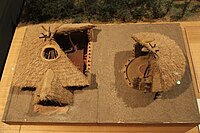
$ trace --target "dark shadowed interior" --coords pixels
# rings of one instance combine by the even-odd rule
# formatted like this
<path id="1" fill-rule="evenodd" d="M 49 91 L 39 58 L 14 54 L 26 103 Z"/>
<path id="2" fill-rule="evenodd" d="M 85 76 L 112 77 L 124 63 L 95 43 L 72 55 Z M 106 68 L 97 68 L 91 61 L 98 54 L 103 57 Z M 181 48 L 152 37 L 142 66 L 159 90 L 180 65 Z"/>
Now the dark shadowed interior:
<path id="1" fill-rule="evenodd" d="M 77 66 L 80 71 L 84 73 L 85 68 L 86 66 L 84 61 L 87 56 L 86 57 L 87 52 L 88 42 L 89 42 L 88 37 L 87 30 L 82 30 L 84 31 L 76 31 L 66 34 L 55 34 L 54 39 L 55 37 L 55 41 L 59 44 L 60 47 L 65 53 L 75 66 Z"/>

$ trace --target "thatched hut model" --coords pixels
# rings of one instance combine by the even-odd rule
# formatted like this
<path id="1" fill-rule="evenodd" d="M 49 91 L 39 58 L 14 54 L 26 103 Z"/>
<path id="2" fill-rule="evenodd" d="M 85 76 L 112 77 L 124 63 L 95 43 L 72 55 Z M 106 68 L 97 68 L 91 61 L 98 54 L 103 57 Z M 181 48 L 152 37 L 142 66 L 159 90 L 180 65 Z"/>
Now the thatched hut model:
<path id="1" fill-rule="evenodd" d="M 185 72 L 186 62 L 184 55 L 182 51 L 176 43 L 175 41 L 164 35 L 157 33 L 152 33 L 142 32 L 140 33 L 134 34 L 132 37 L 135 43 L 134 42 L 133 58 L 128 61 L 125 66 L 124 73 L 125 78 L 128 85 L 136 89 L 141 90 L 145 92 L 162 92 L 170 90 L 172 87 L 176 85 L 181 83 L 181 80 Z"/>
<path id="2" fill-rule="evenodd" d="M 13 81 L 13 86 L 19 87 L 22 90 L 28 90 L 35 91 L 34 96 L 34 104 L 46 105 L 50 104 L 53 106 L 59 106 L 72 105 L 73 101 L 73 91 L 78 88 L 87 86 L 90 84 L 87 75 L 90 70 L 91 42 L 91 30 L 94 26 L 90 24 L 83 24 L 79 25 L 75 25 L 71 26 L 60 25 L 52 31 L 45 26 L 40 25 L 37 27 L 38 31 L 32 35 L 28 34 L 25 35 L 26 40 L 23 45 L 23 53 L 21 53 L 19 63 L 22 67 L 17 68 L 21 72 L 15 73 L 15 77 Z M 84 36 L 82 38 L 86 40 L 83 45 L 81 39 L 82 33 Z M 42 36 L 39 37 L 40 34 L 36 37 L 35 36 L 36 33 L 41 33 L 42 31 Z M 69 58 L 73 58 L 78 60 L 78 62 L 74 62 Z M 77 33 L 80 37 L 76 37 Z"/>

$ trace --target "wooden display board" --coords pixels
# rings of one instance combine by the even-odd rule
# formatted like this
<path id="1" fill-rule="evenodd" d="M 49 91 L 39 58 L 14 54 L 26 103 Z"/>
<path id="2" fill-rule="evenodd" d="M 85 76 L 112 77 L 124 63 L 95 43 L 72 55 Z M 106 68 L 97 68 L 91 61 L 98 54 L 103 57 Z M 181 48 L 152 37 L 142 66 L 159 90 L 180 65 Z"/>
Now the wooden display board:
<path id="1" fill-rule="evenodd" d="M 71 132 L 80 132 L 84 131 L 89 132 L 94 132 L 102 131 L 106 130 L 106 132 L 110 131 L 111 132 L 121 132 L 128 131 L 133 132 L 135 131 L 142 132 L 151 130 L 151 132 L 161 132 L 159 131 L 168 132 L 183 132 L 188 131 L 197 124 L 158 124 L 150 125 L 152 124 L 145 125 L 137 124 L 133 125 L 123 125 L 119 126 L 115 125 L 116 126 L 101 125 L 97 126 L 93 125 L 93 126 L 89 128 L 85 126 L 77 126 L 81 128 L 80 129 L 79 131 L 76 126 L 68 126 L 69 129 L 71 129 Z M 44 128 L 42 127 L 44 126 L 29 126 L 29 128 L 25 126 L 23 126 L 20 129 L 21 132 L 31 132 L 31 130 L 38 129 L 44 132 L 45 131 L 55 131 L 54 127 L 49 128 L 48 130 Z M 21 37 L 23 36 L 17 37 L 16 34 L 13 40 L 12 47 L 10 51 L 10 53 L 12 52 L 13 47 L 15 48 L 19 48 L 18 51 L 18 55 L 19 54 L 21 40 L 19 40 L 23 38 Z M 11 68 L 10 74 L 12 75 L 14 70 L 15 66 L 11 66 L 13 65 L 12 62 L 10 67 L 8 66 L 5 67 L 8 68 L 6 69 Z M 16 32 L 23 34 L 26 28 L 19 28 Z M 64 133 L 67 127 L 65 128 L 60 128 L 59 131 Z M 13 128 L 14 130 L 19 128 L 19 126 L 13 126 Z M 12 79 L 10 79 L 10 83 L 7 82 L 8 83 L 7 87 L 9 88 Z M 16 56 L 14 57 L 13 57 L 15 61 L 17 60 L 17 56 Z M 19 44 L 14 47 L 14 42 L 17 44 Z M 1 82 L 5 82 L 3 79 L 5 79 L 4 77 Z M 10 54 L 8 55 L 10 56 L 13 54 Z M 14 62 L 15 64 L 17 63 L 15 62 Z M 8 71 L 10 70 L 6 70 Z M 6 97 L 5 95 L 4 97 Z M 3 123 L 2 125 L 4 125 Z M 16 49 L 15 50 L 17 51 Z M 8 90 L 7 91 L 8 93 Z M 4 101 L 5 103 L 5 100 Z"/>
<path id="2" fill-rule="evenodd" d="M 189 45 L 188 49 L 190 54 L 191 54 L 191 57 L 192 61 L 191 59 L 194 69 L 194 75 L 195 73 L 194 77 L 196 80 L 197 88 L 195 89 L 197 97 L 200 98 L 200 80 L 199 82 L 200 76 L 199 78 L 200 74 L 200 66 L 198 62 L 198 58 L 200 55 L 198 48 L 200 43 L 199 41 L 200 27 L 192 26 L 188 26 L 183 29 L 185 33 L 186 36 L 186 40 Z"/>

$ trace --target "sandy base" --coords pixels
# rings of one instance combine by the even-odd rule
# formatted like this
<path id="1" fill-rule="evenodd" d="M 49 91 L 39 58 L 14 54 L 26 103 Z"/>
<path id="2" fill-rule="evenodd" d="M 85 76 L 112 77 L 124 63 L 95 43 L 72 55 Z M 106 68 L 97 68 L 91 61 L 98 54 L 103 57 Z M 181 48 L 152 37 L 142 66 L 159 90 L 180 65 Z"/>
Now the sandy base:
<path id="1" fill-rule="evenodd" d="M 185 48 L 181 30 L 178 24 L 165 24 L 161 25 L 153 24 L 123 24 L 119 25 L 102 25 L 98 27 L 102 30 L 99 34 L 97 43 L 94 44 L 94 52 L 99 54 L 94 54 L 93 63 L 93 67 L 97 72 L 97 79 L 99 86 L 99 93 L 98 112 L 99 122 L 104 123 L 156 123 L 169 122 L 173 123 L 182 122 L 198 122 L 199 118 L 193 86 L 189 68 L 187 63 L 186 67 L 186 71 L 180 85 L 178 85 L 171 89 L 171 90 L 164 93 L 162 99 L 153 100 L 155 94 L 149 93 L 144 93 L 140 91 L 135 90 L 128 86 L 126 82 L 124 82 L 123 69 L 124 65 L 132 56 L 132 52 L 133 42 L 130 35 L 140 32 L 157 32 L 165 35 L 174 40 L 178 43 L 184 54 L 186 56 Z"/>
<path id="2" fill-rule="evenodd" d="M 98 25 L 98 29 L 94 30 L 94 40 L 92 62 L 92 87 L 88 88 L 85 90 L 77 90 L 74 94 L 74 103 L 72 107 L 71 105 L 66 113 L 57 113 L 49 115 L 38 115 L 31 112 L 32 111 L 31 104 L 33 96 L 33 92 L 25 91 L 21 93 L 19 89 L 12 87 L 10 100 L 9 109 L 5 116 L 6 120 L 12 122 L 45 122 L 84 123 L 161 123 L 165 122 L 172 123 L 196 123 L 200 120 L 195 98 L 194 91 L 188 64 L 186 64 L 186 71 L 180 85 L 176 86 L 169 91 L 164 93 L 162 99 L 153 100 L 155 94 L 148 93 L 144 94 L 143 92 L 130 88 L 123 79 L 122 71 L 123 67 L 127 60 L 132 57 L 132 50 L 133 42 L 130 35 L 140 32 L 158 32 L 168 36 L 177 42 L 185 55 L 186 55 L 182 34 L 179 25 L 175 24 L 164 24 L 160 25 L 156 24 L 122 24 L 120 25 Z"/>

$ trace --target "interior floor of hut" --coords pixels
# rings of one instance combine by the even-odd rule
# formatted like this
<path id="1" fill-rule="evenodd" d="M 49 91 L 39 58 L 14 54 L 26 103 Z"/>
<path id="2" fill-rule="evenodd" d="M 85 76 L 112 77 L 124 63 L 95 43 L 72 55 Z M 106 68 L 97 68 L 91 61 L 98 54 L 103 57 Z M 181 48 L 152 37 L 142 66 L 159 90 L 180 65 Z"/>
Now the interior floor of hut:
<path id="1" fill-rule="evenodd" d="M 55 34 L 55 41 L 59 44 L 60 48 L 64 51 L 67 56 L 72 62 L 80 71 L 84 73 L 86 66 L 85 61 L 84 61 L 87 56 L 87 49 L 89 40 L 88 37 L 87 30 L 84 30 L 80 31 L 76 31 L 66 34 Z"/>

